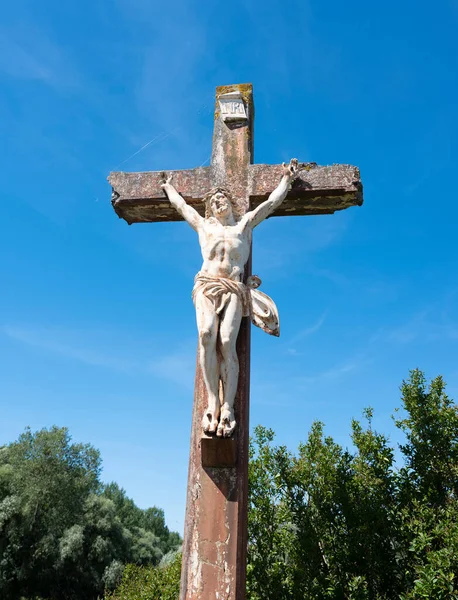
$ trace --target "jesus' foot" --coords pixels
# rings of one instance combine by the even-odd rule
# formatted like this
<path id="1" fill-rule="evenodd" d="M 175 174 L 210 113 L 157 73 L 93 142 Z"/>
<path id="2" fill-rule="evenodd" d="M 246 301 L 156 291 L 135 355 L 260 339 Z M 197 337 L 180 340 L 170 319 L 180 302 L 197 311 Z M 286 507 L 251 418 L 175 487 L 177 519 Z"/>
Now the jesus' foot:
<path id="1" fill-rule="evenodd" d="M 233 433 L 235 429 L 236 423 L 234 413 L 232 408 L 227 407 L 223 406 L 221 413 L 220 422 L 217 429 L 217 437 L 230 437 Z"/>
<path id="2" fill-rule="evenodd" d="M 204 414 L 202 421 L 202 428 L 205 433 L 216 433 L 218 426 L 218 418 L 211 409 L 207 408 Z"/>

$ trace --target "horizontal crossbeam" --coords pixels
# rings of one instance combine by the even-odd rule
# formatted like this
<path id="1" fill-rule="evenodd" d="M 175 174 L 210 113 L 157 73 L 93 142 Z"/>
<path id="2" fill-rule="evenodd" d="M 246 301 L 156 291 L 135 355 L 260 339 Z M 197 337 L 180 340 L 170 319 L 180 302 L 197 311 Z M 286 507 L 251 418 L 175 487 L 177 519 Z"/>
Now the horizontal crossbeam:
<path id="1" fill-rule="evenodd" d="M 317 166 L 313 163 L 306 163 L 294 183 L 285 200 L 273 216 L 281 216 L 330 214 L 349 207 L 362 204 L 362 187 L 359 169 L 350 165 Z M 161 172 L 142 172 L 136 173 L 112 172 L 108 178 L 113 190 L 112 203 L 117 215 L 129 223 L 171 221 L 179 221 L 183 219 L 169 203 L 161 187 Z M 188 170 L 172 171 L 173 184 L 187 202 L 197 210 L 200 214 L 204 214 L 203 196 L 213 187 L 211 166 Z M 250 207 L 254 208 L 267 198 L 275 188 L 282 176 L 282 165 L 249 165 L 249 184 Z"/>
<path id="2" fill-rule="evenodd" d="M 184 220 L 171 205 L 161 187 L 162 177 L 162 171 L 133 173 L 123 172 L 113 172 L 109 174 L 108 180 L 112 187 L 112 205 L 119 217 L 125 219 L 129 224 L 143 222 L 180 221 Z M 172 183 L 188 203 L 198 210 L 203 214 L 203 206 L 202 197 L 212 188 L 211 175 L 211 169 L 207 167 L 167 172 L 173 175 Z"/>

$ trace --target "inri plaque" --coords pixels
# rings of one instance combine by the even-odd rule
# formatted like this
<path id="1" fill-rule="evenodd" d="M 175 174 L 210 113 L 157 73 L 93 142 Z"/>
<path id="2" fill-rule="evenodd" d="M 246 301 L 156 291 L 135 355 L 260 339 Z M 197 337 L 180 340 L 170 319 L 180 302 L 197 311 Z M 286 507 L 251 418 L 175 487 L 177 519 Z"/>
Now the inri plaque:
<path id="1" fill-rule="evenodd" d="M 221 114 L 224 121 L 239 121 L 248 119 L 248 112 L 242 96 L 239 91 L 236 91 L 224 94 L 219 97 L 219 102 Z"/>

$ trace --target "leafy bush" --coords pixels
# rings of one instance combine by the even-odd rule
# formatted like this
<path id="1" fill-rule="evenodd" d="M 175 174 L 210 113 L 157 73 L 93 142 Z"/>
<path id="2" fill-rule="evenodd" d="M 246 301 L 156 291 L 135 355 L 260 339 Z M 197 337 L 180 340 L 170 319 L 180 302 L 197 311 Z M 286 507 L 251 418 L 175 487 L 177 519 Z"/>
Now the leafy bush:
<path id="1" fill-rule="evenodd" d="M 365 411 L 366 425 L 352 421 L 352 441 L 356 451 L 345 450 L 324 434 L 323 424 L 314 423 L 306 443 L 300 445 L 297 454 L 292 454 L 283 446 L 274 446 L 274 433 L 258 426 L 251 444 L 248 567 L 248 596 L 250 600 L 319 600 L 323 599 L 376 600 L 431 598 L 453 600 L 458 598 L 458 409 L 446 395 L 442 377 L 435 378 L 428 387 L 423 373 L 416 369 L 401 387 L 403 412 L 395 424 L 405 433 L 406 441 L 400 448 L 404 461 L 399 468 L 395 462 L 395 451 L 386 437 L 372 429 L 372 410 Z"/>
<path id="2" fill-rule="evenodd" d="M 54 427 L 33 433 L 28 429 L 14 443 L 0 449 L 0 597 L 4 600 L 16 600 L 20 598 L 48 598 L 54 600 L 94 600 L 108 589 L 112 589 L 119 583 L 125 563 L 131 563 L 157 565 L 164 554 L 177 548 L 181 541 L 177 533 L 170 533 L 165 523 L 163 510 L 154 507 L 144 510 L 137 507 L 115 483 L 105 486 L 100 483 L 101 462 L 99 452 L 90 445 L 72 443 L 67 429 Z"/>
<path id="3" fill-rule="evenodd" d="M 108 594 L 105 600 L 177 600 L 179 595 L 181 562 L 181 554 L 177 553 L 172 562 L 162 567 L 147 567 L 143 566 L 127 565 L 124 571 L 121 583 L 113 594 Z"/>
<path id="4" fill-rule="evenodd" d="M 402 412 L 395 424 L 404 432 L 406 441 L 400 448 L 403 459 L 399 467 L 395 460 L 395 448 L 390 445 L 388 438 L 372 429 L 372 409 L 364 411 L 365 425 L 353 419 L 351 433 L 354 450 L 344 449 L 325 434 L 323 424 L 319 422 L 313 424 L 306 443 L 300 444 L 296 455 L 283 446 L 275 446 L 273 431 L 258 426 L 250 445 L 249 481 L 249 532 L 247 578 L 247 600 L 413 600 L 421 599 L 458 600 L 458 432 L 458 410 L 445 393 L 445 385 L 439 376 L 428 387 L 423 374 L 416 369 L 402 386 Z M 169 570 L 128 568 L 113 600 L 177 600 L 179 580 L 179 558 Z"/>
<path id="5" fill-rule="evenodd" d="M 423 373 L 415 369 L 401 387 L 403 405 L 394 423 L 405 434 L 399 465 L 395 459 L 396 450 L 386 437 L 372 428 L 372 409 L 364 411 L 364 424 L 354 419 L 350 428 L 354 450 L 344 449 L 325 433 L 323 424 L 315 421 L 305 443 L 300 444 L 296 453 L 275 444 L 273 431 L 257 426 L 250 447 L 247 600 L 458 600 L 458 409 L 446 394 L 443 379 L 438 377 L 428 386 Z M 166 528 L 163 512 L 155 507 L 142 512 L 117 484 L 102 486 L 99 481 L 100 456 L 90 445 L 71 444 L 67 430 L 55 428 L 33 434 L 28 430 L 15 443 L 0 449 L 0 597 L 5 600 L 48 598 L 54 600 L 90 600 L 119 584 L 114 592 L 107 592 L 106 600 L 178 600 L 181 557 L 176 551 L 181 539 Z"/>

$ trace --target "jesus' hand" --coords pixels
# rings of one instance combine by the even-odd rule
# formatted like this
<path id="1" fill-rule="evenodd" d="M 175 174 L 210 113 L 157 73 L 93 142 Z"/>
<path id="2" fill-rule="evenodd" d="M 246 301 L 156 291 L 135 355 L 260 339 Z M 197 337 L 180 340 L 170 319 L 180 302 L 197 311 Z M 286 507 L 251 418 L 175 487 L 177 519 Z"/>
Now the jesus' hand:
<path id="1" fill-rule="evenodd" d="M 282 163 L 283 171 L 283 176 L 287 178 L 290 182 L 291 181 L 297 177 L 299 173 L 299 169 L 298 160 L 294 158 L 292 159 L 291 159 L 289 164 Z"/>
<path id="2" fill-rule="evenodd" d="M 172 174 L 167 175 L 164 171 L 161 175 L 161 188 L 165 189 L 169 186 L 171 186 L 172 176 Z"/>

